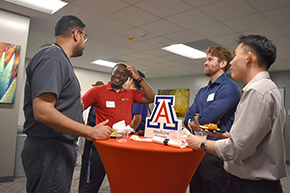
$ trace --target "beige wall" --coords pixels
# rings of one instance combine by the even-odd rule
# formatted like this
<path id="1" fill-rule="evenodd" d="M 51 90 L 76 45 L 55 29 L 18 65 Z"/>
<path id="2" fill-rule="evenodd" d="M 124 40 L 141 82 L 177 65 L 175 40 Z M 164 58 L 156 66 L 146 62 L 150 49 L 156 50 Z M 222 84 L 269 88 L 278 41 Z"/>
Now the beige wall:
<path id="1" fill-rule="evenodd" d="M 13 104 L 0 104 L 0 124 L 1 122 L 0 131 L 1 135 L 0 136 L 0 181 L 3 180 L 11 179 L 14 174 L 14 167 L 15 155 L 17 132 L 17 124 L 19 112 L 20 104 L 20 99 L 23 88 L 24 70 L 24 64 L 26 49 L 28 34 L 30 19 L 26 17 L 16 14 L 4 11 L 0 9 L 0 24 L 1 28 L 0 33 L 0 41 L 9 43 L 19 45 L 21 46 L 20 59 L 18 71 L 18 77 L 16 90 L 15 103 Z"/>

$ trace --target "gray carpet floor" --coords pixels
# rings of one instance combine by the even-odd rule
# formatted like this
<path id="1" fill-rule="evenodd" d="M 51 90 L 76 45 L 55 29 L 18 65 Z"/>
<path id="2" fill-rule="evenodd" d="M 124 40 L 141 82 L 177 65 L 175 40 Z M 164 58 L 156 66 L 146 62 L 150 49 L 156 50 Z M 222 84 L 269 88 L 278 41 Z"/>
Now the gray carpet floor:
<path id="1" fill-rule="evenodd" d="M 0 193 L 26 193 L 25 187 L 26 183 L 26 179 L 25 177 L 22 177 L 18 178 L 14 178 L 14 181 L 12 182 L 6 182 L 0 183 Z M 77 163 L 74 171 L 71 188 L 71 193 L 78 193 L 79 180 L 81 163 L 81 156 L 78 156 Z M 101 187 L 99 191 L 99 193 L 110 193 L 110 188 L 107 176 L 105 176 L 105 178 Z"/>
<path id="2" fill-rule="evenodd" d="M 26 179 L 25 177 L 22 177 L 18 178 L 14 178 L 14 182 L 4 182 L 0 183 L 0 193 L 26 193 L 25 188 Z M 79 178 L 80 172 L 81 161 L 80 160 L 80 156 L 78 156 L 77 164 L 74 173 L 71 188 L 71 193 L 78 193 Z M 290 193 L 290 165 L 288 164 L 287 166 L 287 170 L 288 176 L 286 177 L 281 180 L 283 187 L 284 193 Z M 101 187 L 99 191 L 99 193 L 110 193 L 110 188 L 108 180 L 106 176 Z M 188 189 L 187 192 L 185 193 L 188 193 Z"/>

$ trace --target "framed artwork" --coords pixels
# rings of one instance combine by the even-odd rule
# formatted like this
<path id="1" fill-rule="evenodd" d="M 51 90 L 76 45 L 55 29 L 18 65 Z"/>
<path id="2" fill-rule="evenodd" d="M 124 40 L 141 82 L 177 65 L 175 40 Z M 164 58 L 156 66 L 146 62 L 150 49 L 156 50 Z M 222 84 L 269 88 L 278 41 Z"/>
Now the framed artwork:
<path id="1" fill-rule="evenodd" d="M 158 95 L 174 95 L 175 97 L 175 103 L 174 108 L 177 117 L 185 117 L 187 110 L 188 112 L 189 94 L 189 89 L 161 89 L 159 90 L 158 91 Z"/>
<path id="2" fill-rule="evenodd" d="M 2 42 L 0 40 L 0 103 L 14 103 L 15 94 L 17 81 L 18 68 L 19 64 L 20 49 L 20 45 L 16 45 L 8 43 Z"/>

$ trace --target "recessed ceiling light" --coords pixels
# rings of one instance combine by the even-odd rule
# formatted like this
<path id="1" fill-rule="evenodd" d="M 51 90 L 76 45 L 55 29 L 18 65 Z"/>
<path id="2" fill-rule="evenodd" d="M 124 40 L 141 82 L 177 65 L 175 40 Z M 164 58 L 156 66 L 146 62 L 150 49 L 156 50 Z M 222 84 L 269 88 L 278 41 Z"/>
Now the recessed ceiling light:
<path id="1" fill-rule="evenodd" d="M 183 44 L 176 44 L 161 48 L 162 49 L 179 55 L 193 59 L 205 58 L 206 57 L 206 53 L 191 47 Z"/>
<path id="2" fill-rule="evenodd" d="M 50 14 L 52 14 L 54 13 L 66 5 L 67 5 L 67 3 L 60 0 L 23 0 L 5 0 L 5 1 L 16 4 L 22 6 L 39 11 Z"/>
<path id="3" fill-rule="evenodd" d="M 104 66 L 110 67 L 114 67 L 116 64 L 116 63 L 103 60 L 96 60 L 92 62 L 91 63 Z"/>

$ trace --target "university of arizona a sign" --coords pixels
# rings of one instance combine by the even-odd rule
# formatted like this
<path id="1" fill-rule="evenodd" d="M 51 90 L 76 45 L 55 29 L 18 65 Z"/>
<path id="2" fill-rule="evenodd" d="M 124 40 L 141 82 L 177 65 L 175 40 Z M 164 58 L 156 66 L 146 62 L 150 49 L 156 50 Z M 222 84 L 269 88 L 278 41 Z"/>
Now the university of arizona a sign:
<path id="1" fill-rule="evenodd" d="M 145 137 L 152 137 L 157 136 L 166 138 L 171 139 L 178 139 L 179 133 L 182 127 L 182 120 L 178 120 L 174 109 L 175 97 L 174 95 L 156 95 L 155 97 L 154 108 L 152 112 L 151 116 L 146 118 L 145 131 Z"/>

